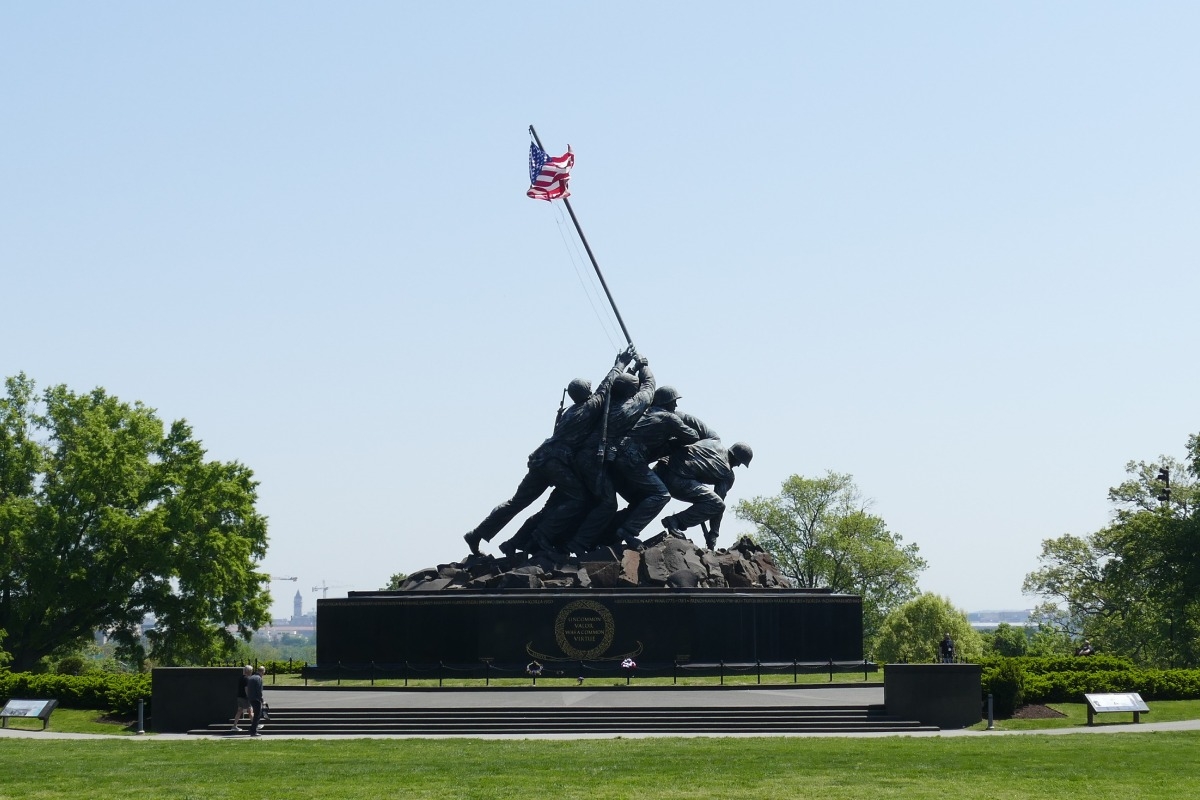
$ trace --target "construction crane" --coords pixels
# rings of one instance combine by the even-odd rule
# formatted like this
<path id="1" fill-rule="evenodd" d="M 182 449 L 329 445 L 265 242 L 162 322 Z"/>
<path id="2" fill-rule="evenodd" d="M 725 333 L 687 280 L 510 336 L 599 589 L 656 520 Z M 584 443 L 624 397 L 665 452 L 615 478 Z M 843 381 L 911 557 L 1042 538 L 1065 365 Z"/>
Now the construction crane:
<path id="1" fill-rule="evenodd" d="M 265 580 L 272 581 L 290 581 L 294 582 L 298 581 L 298 577 L 290 576 L 267 576 Z"/>
<path id="2" fill-rule="evenodd" d="M 312 587 L 311 591 L 315 593 L 319 591 L 322 592 L 322 599 L 327 598 L 327 594 L 328 590 L 333 589 L 346 588 L 343 586 L 327 586 L 323 580 L 321 585 Z"/>

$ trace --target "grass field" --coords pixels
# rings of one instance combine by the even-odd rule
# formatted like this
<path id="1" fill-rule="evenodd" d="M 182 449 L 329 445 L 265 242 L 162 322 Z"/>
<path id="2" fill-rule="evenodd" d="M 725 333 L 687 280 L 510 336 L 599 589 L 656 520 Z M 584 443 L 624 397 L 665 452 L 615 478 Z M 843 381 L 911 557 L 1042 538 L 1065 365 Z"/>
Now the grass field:
<path id="1" fill-rule="evenodd" d="M 139 738 L 79 740 L 0 739 L 0 798 L 170 798 L 177 800 L 232 798 L 393 798 L 445 800 L 449 798 L 591 800 L 822 798 L 829 800 L 874 800 L 878 798 L 1017 798 L 1062 799 L 1200 798 L 1200 732 L 936 738 L 849 738 L 631 739 L 566 741 L 401 740 L 167 740 Z"/>
<path id="2" fill-rule="evenodd" d="M 134 735 L 136 731 L 136 719 L 123 719 L 112 717 L 101 711 L 57 708 L 52 712 L 50 723 L 46 730 L 54 732 L 79 733 L 115 735 Z M 42 722 L 35 718 L 25 718 L 13 717 L 6 722 L 7 728 L 37 731 L 42 730 Z"/>
<path id="3" fill-rule="evenodd" d="M 1083 703 L 1055 703 L 1048 707 L 1067 715 L 1063 717 L 1046 719 L 1011 719 L 995 720 L 996 730 L 1028 730 L 1052 728 L 1087 727 L 1087 706 Z M 1151 712 L 1141 714 L 1141 722 L 1168 722 L 1200 719 L 1200 700 L 1181 701 L 1155 701 L 1149 704 Z M 1132 723 L 1132 712 L 1096 714 L 1094 718 L 1096 727 L 1115 725 L 1126 726 Z M 971 728 L 975 730 L 984 730 L 987 726 L 986 720 Z"/>

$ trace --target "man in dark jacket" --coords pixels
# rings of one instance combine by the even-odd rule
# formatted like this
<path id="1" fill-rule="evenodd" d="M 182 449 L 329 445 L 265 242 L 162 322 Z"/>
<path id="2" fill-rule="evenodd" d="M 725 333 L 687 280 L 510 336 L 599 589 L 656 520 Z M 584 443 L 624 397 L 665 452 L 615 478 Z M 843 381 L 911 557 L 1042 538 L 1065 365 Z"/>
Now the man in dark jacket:
<path id="1" fill-rule="evenodd" d="M 263 679 L 259 673 L 254 672 L 247 678 L 247 696 L 251 704 L 252 718 L 250 733 L 252 737 L 260 737 L 258 730 L 262 717 L 263 702 L 264 698 L 263 691 Z"/>
<path id="2" fill-rule="evenodd" d="M 253 672 L 253 668 L 249 665 L 244 665 L 238 683 L 236 698 L 236 710 L 233 719 L 232 731 L 239 731 L 238 722 L 242 719 L 244 715 L 250 712 L 250 704 L 247 695 L 247 685 L 249 675 Z"/>
<path id="3" fill-rule="evenodd" d="M 955 645 L 950 635 L 947 631 L 939 645 L 939 650 L 942 663 L 952 663 L 954 660 Z"/>

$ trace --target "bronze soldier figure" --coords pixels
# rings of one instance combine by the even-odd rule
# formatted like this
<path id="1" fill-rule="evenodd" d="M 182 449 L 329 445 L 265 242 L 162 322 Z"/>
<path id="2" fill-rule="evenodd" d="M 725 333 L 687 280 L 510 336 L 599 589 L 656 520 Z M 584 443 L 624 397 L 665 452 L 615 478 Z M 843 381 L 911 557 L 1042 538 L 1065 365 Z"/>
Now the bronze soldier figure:
<path id="1" fill-rule="evenodd" d="M 691 503 L 689 508 L 661 520 L 666 530 L 674 535 L 678 535 L 691 526 L 706 522 L 710 526 L 705 534 L 706 545 L 710 550 L 715 548 L 725 507 L 724 499 L 734 482 L 733 467 L 748 466 L 754 454 L 749 445 L 739 442 L 726 449 L 716 439 L 705 439 L 677 450 L 666 461 L 660 461 L 656 471 L 674 498 Z"/>
<path id="2" fill-rule="evenodd" d="M 574 404 L 563 412 L 557 421 L 555 431 L 528 458 L 528 471 L 511 498 L 496 506 L 481 523 L 463 537 L 473 554 L 478 555 L 480 541 L 489 541 L 518 514 L 529 506 L 551 487 L 556 487 L 561 501 L 546 509 L 539 523 L 552 530 L 567 524 L 583 510 L 589 497 L 572 463 L 574 453 L 589 436 L 603 410 L 608 392 L 624 366 L 636 356 L 636 350 L 631 345 L 617 357 L 613 367 L 593 393 L 587 379 L 575 379 L 566 388 Z"/>

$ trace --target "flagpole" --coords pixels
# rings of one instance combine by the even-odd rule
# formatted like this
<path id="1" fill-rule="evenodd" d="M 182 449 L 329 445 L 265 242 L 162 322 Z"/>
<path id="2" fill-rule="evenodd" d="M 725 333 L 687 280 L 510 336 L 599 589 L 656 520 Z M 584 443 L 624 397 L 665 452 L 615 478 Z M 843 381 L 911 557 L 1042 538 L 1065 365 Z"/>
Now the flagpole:
<path id="1" fill-rule="evenodd" d="M 628 344 L 632 344 L 632 340 L 605 280 L 590 246 L 581 228 L 568 198 L 561 198 L 568 211 L 572 221 L 589 257 L 595 272 L 597 275 Z M 533 126 L 529 125 L 529 131 L 538 147 L 545 150 Z"/>

